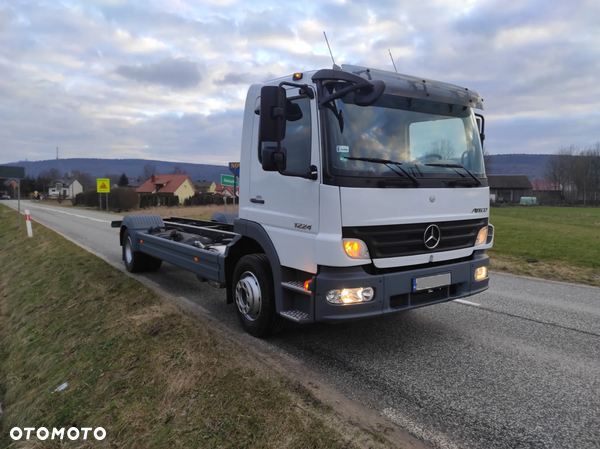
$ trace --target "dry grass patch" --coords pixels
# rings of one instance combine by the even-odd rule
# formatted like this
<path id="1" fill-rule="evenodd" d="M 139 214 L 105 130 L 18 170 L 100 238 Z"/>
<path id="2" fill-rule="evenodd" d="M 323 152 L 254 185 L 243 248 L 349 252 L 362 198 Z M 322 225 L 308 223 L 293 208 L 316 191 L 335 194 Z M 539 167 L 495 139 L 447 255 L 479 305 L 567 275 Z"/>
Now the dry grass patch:
<path id="1" fill-rule="evenodd" d="M 600 287 L 600 270 L 589 268 L 575 267 L 556 262 L 539 262 L 532 263 L 523 258 L 512 257 L 493 255 L 490 259 L 490 269 L 503 272 L 525 276 L 556 281 L 583 284 L 593 286 Z"/>
<path id="2" fill-rule="evenodd" d="M 253 355 L 195 318 L 184 314 L 138 282 L 34 222 L 34 238 L 27 238 L 25 232 L 16 233 L 16 212 L 0 206 L 0 287 L 0 401 L 4 410 L 0 420 L 0 447 L 23 448 L 91 447 L 132 448 L 335 448 L 396 446 L 377 433 L 373 436 L 369 432 L 340 421 L 330 407 L 323 405 L 310 392 L 255 360 Z M 107 434 L 105 441 L 13 442 L 7 434 L 12 427 L 105 427 Z M 65 391 L 53 392 L 62 382 L 69 382 Z"/>

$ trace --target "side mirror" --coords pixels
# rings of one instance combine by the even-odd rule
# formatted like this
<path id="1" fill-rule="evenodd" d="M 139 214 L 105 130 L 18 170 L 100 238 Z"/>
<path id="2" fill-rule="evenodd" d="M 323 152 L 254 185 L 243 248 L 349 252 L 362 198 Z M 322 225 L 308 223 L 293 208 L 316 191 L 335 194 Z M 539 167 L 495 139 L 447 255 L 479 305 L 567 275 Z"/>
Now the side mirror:
<path id="1" fill-rule="evenodd" d="M 476 122 L 479 130 L 480 138 L 482 145 L 485 138 L 485 134 L 484 130 L 485 126 L 485 120 L 482 114 L 475 114 Z"/>
<path id="2" fill-rule="evenodd" d="M 287 109 L 286 94 L 284 87 L 272 86 L 263 86 L 261 90 L 260 117 L 259 122 L 259 140 L 262 142 L 279 142 L 285 138 Z"/>
<path id="3" fill-rule="evenodd" d="M 381 80 L 371 80 L 370 83 L 372 87 L 366 88 L 361 88 L 356 91 L 354 98 L 354 103 L 359 106 L 369 106 L 373 104 L 379 100 L 383 94 L 386 86 L 385 82 Z"/>
<path id="4" fill-rule="evenodd" d="M 268 171 L 277 171 L 282 172 L 286 170 L 287 151 L 284 147 L 279 148 L 275 147 L 265 147 L 262 151 L 262 158 L 261 156 L 262 166 L 263 170 Z"/>

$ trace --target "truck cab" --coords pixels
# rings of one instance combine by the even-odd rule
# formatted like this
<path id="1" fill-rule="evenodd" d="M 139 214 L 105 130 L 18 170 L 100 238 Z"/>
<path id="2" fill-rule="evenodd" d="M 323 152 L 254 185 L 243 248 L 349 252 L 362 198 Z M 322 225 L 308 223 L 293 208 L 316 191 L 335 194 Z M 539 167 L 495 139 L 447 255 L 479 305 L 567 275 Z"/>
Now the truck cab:
<path id="1" fill-rule="evenodd" d="M 482 100 L 476 92 L 448 84 L 355 66 L 343 66 L 337 69 L 300 73 L 262 85 L 250 87 L 246 102 L 241 157 L 239 224 L 251 222 L 262 228 L 275 248 L 284 282 L 309 280 L 310 295 L 292 293 L 282 289 L 277 311 L 298 321 L 335 321 L 390 313 L 470 295 L 488 289 L 486 249 L 492 247 L 493 231 L 488 222 L 489 195 L 482 154 L 483 116 L 475 117 L 474 108 L 482 108 Z M 277 138 L 275 119 L 261 121 L 261 114 L 285 104 L 285 131 Z M 284 159 L 284 164 L 270 166 L 265 156 Z M 286 100 L 273 95 L 263 100 L 262 96 L 270 87 Z"/>

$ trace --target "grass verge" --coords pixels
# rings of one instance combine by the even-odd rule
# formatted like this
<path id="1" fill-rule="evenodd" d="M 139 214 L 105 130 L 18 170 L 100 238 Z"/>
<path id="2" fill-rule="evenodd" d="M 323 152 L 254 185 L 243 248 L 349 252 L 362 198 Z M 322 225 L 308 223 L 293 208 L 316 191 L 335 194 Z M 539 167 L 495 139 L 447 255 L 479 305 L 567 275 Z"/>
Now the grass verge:
<path id="1" fill-rule="evenodd" d="M 268 368 L 236 343 L 222 337 L 206 324 L 182 312 L 136 281 L 44 227 L 34 223 L 34 238 L 28 238 L 23 228 L 16 233 L 17 213 L 0 206 L 0 350 L 0 401 L 4 410 L 0 417 L 0 448 L 112 447 L 141 448 L 189 447 L 193 448 L 319 448 L 388 447 L 392 444 L 381 436 L 339 421 L 333 409 L 315 398 L 309 390 Z M 12 427 L 80 428 L 105 427 L 107 435 L 104 440 L 51 441 L 23 440 L 15 442 L 8 436 Z M 62 392 L 53 391 L 65 381 L 69 385 Z"/>
<path id="2" fill-rule="evenodd" d="M 491 208 L 490 222 L 495 226 L 494 248 L 489 251 L 491 262 L 491 269 L 500 271 L 552 280 L 585 284 L 600 287 L 600 212 L 600 208 L 519 207 Z"/>

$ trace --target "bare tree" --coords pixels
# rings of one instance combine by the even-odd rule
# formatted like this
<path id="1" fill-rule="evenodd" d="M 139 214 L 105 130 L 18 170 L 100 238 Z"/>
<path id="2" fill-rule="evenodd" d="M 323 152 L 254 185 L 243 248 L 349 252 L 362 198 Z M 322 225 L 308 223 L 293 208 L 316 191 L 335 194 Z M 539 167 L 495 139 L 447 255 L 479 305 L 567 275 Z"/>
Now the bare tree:
<path id="1" fill-rule="evenodd" d="M 52 168 L 48 170 L 43 170 L 43 171 L 39 173 L 38 177 L 50 179 L 50 181 L 54 181 L 62 178 L 63 174 L 59 169 L 55 168 Z"/>
<path id="2" fill-rule="evenodd" d="M 96 182 L 94 178 L 88 173 L 81 172 L 77 170 L 71 170 L 71 177 L 77 180 L 82 186 L 84 191 L 89 190 L 96 187 Z"/>
<path id="3" fill-rule="evenodd" d="M 544 177 L 546 181 L 552 183 L 553 187 L 561 190 L 561 195 L 563 198 L 572 193 L 572 159 L 577 151 L 573 146 L 566 148 L 562 148 L 550 157 L 546 166 L 545 169 Z"/>
<path id="4" fill-rule="evenodd" d="M 490 174 L 492 169 L 492 156 L 487 149 L 483 148 L 483 157 L 485 170 L 486 174 Z"/>
<path id="5" fill-rule="evenodd" d="M 438 154 L 443 159 L 451 159 L 454 155 L 455 151 L 451 141 L 447 139 L 442 139 L 432 142 L 430 154 Z"/>
<path id="6" fill-rule="evenodd" d="M 143 168 L 143 176 L 144 180 L 148 180 L 149 179 L 154 175 L 156 174 L 156 166 L 154 165 L 149 164 L 145 164 Z"/>
<path id="7" fill-rule="evenodd" d="M 598 201 L 600 194 L 600 142 L 597 142 L 594 147 L 589 148 L 586 150 L 589 158 L 590 164 L 590 170 L 591 180 L 593 191 L 593 195 L 592 197 L 595 205 L 598 205 Z"/>

